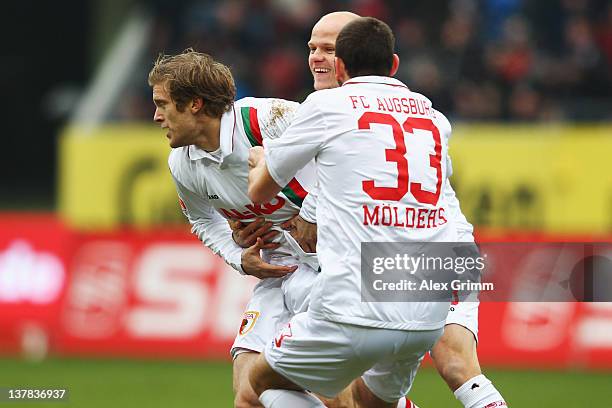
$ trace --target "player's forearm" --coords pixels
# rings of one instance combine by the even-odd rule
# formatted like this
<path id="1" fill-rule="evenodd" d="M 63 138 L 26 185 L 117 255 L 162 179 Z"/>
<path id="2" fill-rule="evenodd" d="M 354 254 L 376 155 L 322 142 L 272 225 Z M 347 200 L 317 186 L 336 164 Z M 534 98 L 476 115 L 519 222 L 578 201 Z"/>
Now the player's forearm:
<path id="1" fill-rule="evenodd" d="M 204 245 L 208 247 L 211 251 L 221 257 L 229 265 L 242 274 L 244 274 L 241 263 L 241 257 L 243 249 L 234 242 L 231 230 L 225 220 L 198 220 L 192 224 L 192 231 Z"/>
<path id="2" fill-rule="evenodd" d="M 242 248 L 235 243 L 232 237 L 232 231 L 226 219 L 224 218 L 210 206 L 204 198 L 198 195 L 187 188 L 173 176 L 173 180 L 175 184 L 183 212 L 192 226 L 192 231 L 203 243 L 216 254 L 222 257 L 224 261 L 242 274 L 244 273 L 241 266 L 241 258 Z"/>
<path id="3" fill-rule="evenodd" d="M 473 226 L 468 222 L 464 214 L 462 213 L 458 199 L 455 192 L 450 183 L 450 180 L 446 180 L 448 184 L 444 191 L 445 196 L 448 208 L 448 214 L 455 222 L 456 228 L 459 233 L 464 234 L 472 234 L 473 230 Z"/>
<path id="4" fill-rule="evenodd" d="M 249 172 L 248 195 L 253 203 L 258 204 L 269 202 L 271 200 L 280 192 L 281 188 L 274 180 L 269 173 L 265 160 L 261 160 L 256 167 L 251 168 Z"/>

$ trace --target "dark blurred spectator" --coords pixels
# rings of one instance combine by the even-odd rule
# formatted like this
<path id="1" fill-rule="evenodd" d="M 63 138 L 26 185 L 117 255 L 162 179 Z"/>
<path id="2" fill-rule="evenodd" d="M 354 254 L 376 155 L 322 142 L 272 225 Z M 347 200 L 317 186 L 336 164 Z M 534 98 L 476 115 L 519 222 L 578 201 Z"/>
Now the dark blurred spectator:
<path id="1" fill-rule="evenodd" d="M 303 75 L 305 63 L 306 53 L 301 53 L 292 48 L 286 47 L 282 47 L 271 52 L 258 62 L 259 68 L 259 79 L 261 82 L 262 92 L 259 96 L 270 97 L 278 97 L 286 99 L 291 99 L 298 95 L 302 89 L 304 83 L 307 78 Z"/>
<path id="2" fill-rule="evenodd" d="M 398 76 L 414 90 L 428 96 L 436 106 L 454 119 L 475 120 L 610 120 L 612 113 L 612 5 L 608 0 L 430 0 L 423 3 L 398 0 L 151 0 L 157 18 L 147 61 L 142 62 L 145 73 L 158 52 L 175 53 L 189 47 L 211 54 L 231 67 L 236 78 L 239 96 L 274 96 L 302 101 L 312 89 L 312 81 L 306 66 L 307 44 L 312 26 L 322 14 L 337 10 L 347 10 L 384 19 L 395 30 L 397 50 L 401 60 Z M 150 120 L 150 91 L 143 76 L 125 91 L 116 119 Z"/>
<path id="3" fill-rule="evenodd" d="M 480 83 L 474 82 L 466 82 L 462 81 L 457 86 L 454 91 L 453 97 L 454 109 L 453 113 L 460 118 L 476 120 L 490 120 L 501 117 L 501 96 L 497 87 L 491 82 Z"/>
<path id="4" fill-rule="evenodd" d="M 610 67 L 612 66 L 612 3 L 610 3 L 600 22 L 597 24 L 596 31 L 596 36 L 598 44 L 603 53 L 606 57 L 607 61 L 607 66 Z"/>

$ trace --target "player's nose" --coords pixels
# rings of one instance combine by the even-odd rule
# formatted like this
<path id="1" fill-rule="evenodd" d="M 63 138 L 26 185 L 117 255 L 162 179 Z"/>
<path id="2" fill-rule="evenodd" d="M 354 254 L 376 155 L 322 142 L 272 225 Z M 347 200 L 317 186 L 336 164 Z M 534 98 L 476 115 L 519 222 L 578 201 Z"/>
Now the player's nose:
<path id="1" fill-rule="evenodd" d="M 159 111 L 160 110 L 156 109 L 153 118 L 155 122 L 159 122 L 159 123 L 163 122 L 163 117 Z"/>
<path id="2" fill-rule="evenodd" d="M 317 48 L 311 55 L 311 59 L 315 61 L 322 61 L 324 60 L 324 56 L 323 52 L 319 49 Z"/>

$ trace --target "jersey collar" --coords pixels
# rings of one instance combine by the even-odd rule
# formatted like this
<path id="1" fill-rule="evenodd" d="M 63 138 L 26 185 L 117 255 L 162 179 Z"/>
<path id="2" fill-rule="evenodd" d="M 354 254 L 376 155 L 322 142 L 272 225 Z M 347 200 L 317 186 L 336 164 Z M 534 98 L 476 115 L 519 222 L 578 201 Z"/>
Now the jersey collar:
<path id="1" fill-rule="evenodd" d="M 391 77 L 385 76 L 359 76 L 349 79 L 348 81 L 344 82 L 342 86 L 346 86 L 348 85 L 368 83 L 373 84 L 380 84 L 393 86 L 398 87 L 402 87 L 408 89 L 406 85 L 397 79 Z"/>
<path id="2" fill-rule="evenodd" d="M 223 164 L 225 158 L 233 152 L 234 138 L 236 123 L 236 114 L 233 104 L 231 109 L 222 115 L 220 127 L 220 143 L 221 155 L 220 159 L 201 149 L 194 145 L 188 146 L 188 155 L 191 160 L 207 159 L 216 163 Z"/>

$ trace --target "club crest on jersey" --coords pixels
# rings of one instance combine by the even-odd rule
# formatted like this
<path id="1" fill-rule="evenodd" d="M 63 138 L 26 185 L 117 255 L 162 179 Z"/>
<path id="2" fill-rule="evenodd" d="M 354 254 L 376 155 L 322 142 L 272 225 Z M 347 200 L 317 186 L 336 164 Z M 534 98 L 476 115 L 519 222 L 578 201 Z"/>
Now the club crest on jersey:
<path id="1" fill-rule="evenodd" d="M 246 311 L 244 314 L 243 319 L 240 326 L 239 333 L 240 335 L 244 335 L 250 331 L 253 327 L 260 313 L 256 311 Z"/>
<path id="2" fill-rule="evenodd" d="M 281 347 L 283 339 L 287 338 L 292 337 L 292 332 L 290 323 L 287 323 L 277 335 L 274 340 L 275 346 L 277 347 Z"/>

